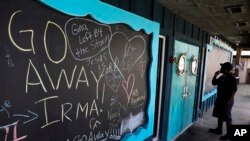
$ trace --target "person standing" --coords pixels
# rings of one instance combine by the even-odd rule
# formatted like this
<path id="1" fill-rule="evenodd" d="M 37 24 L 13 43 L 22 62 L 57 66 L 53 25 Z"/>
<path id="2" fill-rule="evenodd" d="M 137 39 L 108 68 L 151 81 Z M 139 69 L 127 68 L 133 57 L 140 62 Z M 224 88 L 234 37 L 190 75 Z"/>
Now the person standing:
<path id="1" fill-rule="evenodd" d="M 234 104 L 234 96 L 237 90 L 237 83 L 236 78 L 232 75 L 231 71 L 232 69 L 232 65 L 230 62 L 226 62 L 222 64 L 221 65 L 220 63 L 221 67 L 219 71 L 215 72 L 212 82 L 213 85 L 217 85 L 217 96 L 214 107 L 213 112 L 213 116 L 218 118 L 218 124 L 217 128 L 213 129 L 209 129 L 209 132 L 221 135 L 222 133 L 223 122 L 225 121 L 226 122 L 227 132 L 225 135 L 220 137 L 220 140 L 228 140 L 230 136 L 229 133 L 230 126 L 232 125 L 232 120 L 231 111 Z M 222 74 L 223 75 L 218 78 L 217 77 L 221 72 Z"/>

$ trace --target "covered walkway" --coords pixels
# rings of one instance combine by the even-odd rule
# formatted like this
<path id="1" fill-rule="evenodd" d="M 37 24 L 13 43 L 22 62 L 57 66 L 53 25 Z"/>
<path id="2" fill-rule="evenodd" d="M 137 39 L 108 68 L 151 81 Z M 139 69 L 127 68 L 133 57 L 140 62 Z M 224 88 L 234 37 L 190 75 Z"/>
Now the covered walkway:
<path id="1" fill-rule="evenodd" d="M 211 108 L 204 114 L 202 118 L 200 118 L 189 128 L 176 139 L 176 141 L 218 141 L 220 136 L 221 135 L 217 135 L 209 133 L 208 130 L 210 128 L 215 128 L 217 125 L 217 119 L 211 116 L 212 114 L 213 108 Z M 250 124 L 250 108 L 249 110 L 250 104 L 250 85 L 248 84 L 240 84 L 239 86 L 238 84 L 238 89 L 237 93 L 235 97 L 235 104 L 232 111 L 233 123 L 234 124 L 242 124 L 247 125 L 245 124 Z M 226 126 L 224 122 L 223 129 L 223 134 L 225 134 L 226 130 Z"/>

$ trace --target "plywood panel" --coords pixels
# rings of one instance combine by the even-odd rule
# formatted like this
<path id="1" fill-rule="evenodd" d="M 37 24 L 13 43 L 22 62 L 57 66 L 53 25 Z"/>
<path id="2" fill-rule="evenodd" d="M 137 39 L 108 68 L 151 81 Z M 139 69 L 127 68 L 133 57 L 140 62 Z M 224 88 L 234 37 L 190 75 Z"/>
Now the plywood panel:
<path id="1" fill-rule="evenodd" d="M 205 92 L 208 92 L 214 88 L 216 87 L 212 85 L 212 79 L 214 75 L 214 73 L 220 69 L 220 63 L 229 62 L 230 62 L 230 52 L 218 47 L 216 47 L 214 46 L 212 51 L 208 52 L 207 57 L 206 68 L 206 75 L 205 88 Z"/>

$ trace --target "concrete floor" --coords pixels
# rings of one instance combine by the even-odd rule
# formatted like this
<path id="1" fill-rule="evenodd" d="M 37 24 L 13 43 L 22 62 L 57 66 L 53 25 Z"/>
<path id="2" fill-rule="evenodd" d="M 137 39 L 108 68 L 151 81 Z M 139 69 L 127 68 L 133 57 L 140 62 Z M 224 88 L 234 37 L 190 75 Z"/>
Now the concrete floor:
<path id="1" fill-rule="evenodd" d="M 217 118 L 213 117 L 212 118 L 212 114 L 213 108 L 212 108 L 206 112 L 203 116 L 203 117 L 198 119 L 197 121 L 193 123 L 193 125 L 189 128 L 176 139 L 176 141 L 219 141 L 219 139 L 220 135 L 217 135 L 209 133 L 208 130 L 210 128 L 216 128 L 217 126 Z M 235 103 L 233 108 L 232 111 L 233 124 L 246 124 L 250 125 L 250 85 L 248 84 L 239 84 L 238 86 L 238 90 L 235 97 Z M 224 135 L 226 131 L 226 126 L 224 122 L 223 129 L 223 135 Z"/>

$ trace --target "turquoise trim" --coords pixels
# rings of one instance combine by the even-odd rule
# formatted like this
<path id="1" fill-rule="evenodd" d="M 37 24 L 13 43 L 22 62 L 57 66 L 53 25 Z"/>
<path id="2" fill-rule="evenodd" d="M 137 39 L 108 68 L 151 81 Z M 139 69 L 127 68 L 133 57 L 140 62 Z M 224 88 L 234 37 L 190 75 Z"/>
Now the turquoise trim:
<path id="1" fill-rule="evenodd" d="M 206 100 L 212 96 L 216 94 L 217 94 L 217 89 L 216 88 L 208 92 L 203 94 L 202 101 L 205 101 Z"/>
<path id="2" fill-rule="evenodd" d="M 42 3 L 54 9 L 66 14 L 73 16 L 84 16 L 89 15 L 93 18 L 102 23 L 109 24 L 119 23 L 123 23 L 128 25 L 136 31 L 143 30 L 148 34 L 152 34 L 153 37 L 152 42 L 150 49 L 151 53 L 151 62 L 149 78 L 150 88 L 149 103 L 147 111 L 148 117 L 148 123 L 143 127 L 138 128 L 136 132 L 132 134 L 132 133 L 127 134 L 122 140 L 131 141 L 140 140 L 144 140 L 153 134 L 154 122 L 155 109 L 156 89 L 156 76 L 157 72 L 158 52 L 158 45 L 159 29 L 160 27 L 158 23 L 154 22 L 130 13 L 107 4 L 99 1 L 100 0 L 38 0 Z"/>
<path id="3" fill-rule="evenodd" d="M 205 84 L 206 76 L 207 68 L 206 64 L 208 57 L 207 56 L 208 52 L 212 51 L 213 50 L 213 46 L 209 44 L 207 44 L 206 49 L 206 51 L 205 55 L 206 53 L 205 58 L 205 64 L 204 71 L 205 69 L 203 76 L 204 77 L 203 82 L 203 88 L 202 93 L 203 91 L 202 96 L 202 103 L 204 101 L 211 96 L 213 95 L 209 95 L 209 97 L 205 95 L 208 94 L 204 92 L 205 90 L 205 86 L 206 82 Z"/>
<path id="4" fill-rule="evenodd" d="M 155 26 L 159 26 L 159 24 L 157 23 L 144 18 L 115 7 L 99 1 L 100 0 L 37 0 L 39 1 L 46 5 L 63 13 L 73 16 L 81 16 L 79 17 L 85 16 L 89 14 L 95 19 L 100 22 L 108 24 L 121 23 L 125 23 L 127 24 L 135 30 L 138 31 L 142 29 L 144 29 L 147 34 L 151 33 L 155 30 Z"/>
<path id="5" fill-rule="evenodd" d="M 214 38 L 212 38 L 212 43 L 213 45 L 221 48 L 227 50 L 231 52 L 233 52 L 233 50 L 230 46 L 226 45 L 222 45 L 221 43 L 223 42 Z M 216 44 L 216 41 L 221 42 L 218 44 Z"/>
<path id="6" fill-rule="evenodd" d="M 220 46 L 214 45 L 217 47 L 221 48 L 230 52 L 231 52 L 235 51 L 232 49 L 233 48 Z"/>
<path id="7" fill-rule="evenodd" d="M 221 48 L 230 52 L 231 52 L 235 51 L 230 47 L 224 46 L 220 46 L 213 44 L 215 46 Z M 208 45 L 208 44 L 207 43 L 207 45 Z"/>

